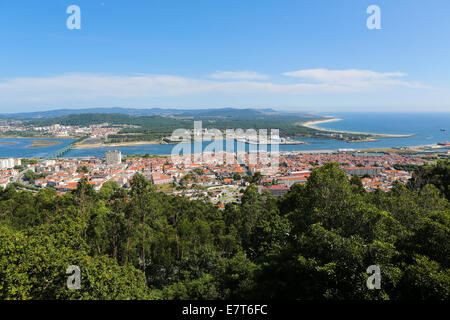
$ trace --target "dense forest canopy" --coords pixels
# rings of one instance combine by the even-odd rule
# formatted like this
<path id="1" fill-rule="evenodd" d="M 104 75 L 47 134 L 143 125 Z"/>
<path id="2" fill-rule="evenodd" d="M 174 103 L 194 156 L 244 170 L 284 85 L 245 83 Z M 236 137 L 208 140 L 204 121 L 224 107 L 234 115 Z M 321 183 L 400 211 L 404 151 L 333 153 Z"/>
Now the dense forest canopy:
<path id="1" fill-rule="evenodd" d="M 209 203 L 161 193 L 141 175 L 135 175 L 128 191 L 109 181 L 97 192 L 85 181 L 81 181 L 76 190 L 60 196 L 52 188 L 42 189 L 37 193 L 18 191 L 11 185 L 0 191 L 0 299 L 450 299 L 450 211 L 448 190 L 450 169 L 450 161 L 441 161 L 436 165 L 417 168 L 408 186 L 398 183 L 388 192 L 366 193 L 357 177 L 350 180 L 337 164 L 330 163 L 314 170 L 305 185 L 295 185 L 281 199 L 258 193 L 257 186 L 250 185 L 245 191 L 240 204 L 229 204 L 221 211 Z M 370 290 L 366 287 L 367 269 L 372 264 L 381 268 L 381 290 Z M 68 290 L 66 268 L 75 264 L 81 268 L 81 290 Z"/>

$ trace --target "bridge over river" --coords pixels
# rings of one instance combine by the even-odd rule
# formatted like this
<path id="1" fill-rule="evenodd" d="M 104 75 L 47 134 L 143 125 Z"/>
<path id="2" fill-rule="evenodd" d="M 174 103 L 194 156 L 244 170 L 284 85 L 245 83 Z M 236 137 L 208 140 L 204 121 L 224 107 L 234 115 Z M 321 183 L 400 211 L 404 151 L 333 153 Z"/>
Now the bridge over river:
<path id="1" fill-rule="evenodd" d="M 60 149 L 46 159 L 48 160 L 62 157 L 68 152 L 72 149 L 73 149 L 76 144 L 88 138 L 88 136 L 84 136 L 75 141 L 72 142 L 68 145 L 61 149 Z"/>

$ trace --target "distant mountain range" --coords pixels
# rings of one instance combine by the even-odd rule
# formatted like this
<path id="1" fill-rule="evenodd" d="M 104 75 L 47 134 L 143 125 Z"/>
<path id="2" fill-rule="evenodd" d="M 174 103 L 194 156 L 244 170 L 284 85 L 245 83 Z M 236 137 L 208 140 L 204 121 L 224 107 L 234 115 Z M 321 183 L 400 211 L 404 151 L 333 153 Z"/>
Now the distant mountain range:
<path id="1" fill-rule="evenodd" d="M 1 119 L 35 120 L 38 119 L 48 119 L 68 116 L 78 114 L 123 114 L 133 116 L 151 116 L 158 115 L 162 116 L 197 117 L 227 117 L 231 116 L 235 117 L 242 116 L 246 117 L 254 115 L 274 115 L 287 114 L 287 112 L 282 112 L 269 108 L 257 109 L 245 108 L 247 109 L 229 108 L 193 109 L 175 109 L 153 108 L 146 109 L 128 108 L 114 107 L 112 108 L 98 108 L 76 109 L 61 109 L 57 110 L 41 111 L 22 113 L 8 113 L 0 114 Z M 305 113 L 300 113 L 296 112 L 292 114 L 305 116 Z"/>

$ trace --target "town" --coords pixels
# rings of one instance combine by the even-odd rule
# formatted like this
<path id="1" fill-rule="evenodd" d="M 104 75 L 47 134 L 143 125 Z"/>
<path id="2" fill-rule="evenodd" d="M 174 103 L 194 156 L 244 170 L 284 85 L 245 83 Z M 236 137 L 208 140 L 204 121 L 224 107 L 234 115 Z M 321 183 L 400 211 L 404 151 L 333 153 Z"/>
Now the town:
<path id="1" fill-rule="evenodd" d="M 406 183 L 411 176 L 411 166 L 422 165 L 432 162 L 437 156 L 448 157 L 448 153 L 417 155 L 411 154 L 358 152 L 342 150 L 316 153 L 280 152 L 277 166 L 270 166 L 252 158 L 251 154 L 239 155 L 235 153 L 220 155 L 227 161 L 221 162 L 212 157 L 210 161 L 203 161 L 196 156 L 175 157 L 150 155 L 140 156 L 122 156 L 121 151 L 107 151 L 104 159 L 94 158 L 22 159 L 0 159 L 0 186 L 5 187 L 9 184 L 13 184 L 18 188 L 37 192 L 41 188 L 52 187 L 60 194 L 76 189 L 79 181 L 84 178 L 98 191 L 108 181 L 115 182 L 120 187 L 129 188 L 131 180 L 136 173 L 140 173 L 154 184 L 161 192 L 196 199 L 209 200 L 221 209 L 228 203 L 238 203 L 245 187 L 252 183 L 257 185 L 261 193 L 266 191 L 275 196 L 281 196 L 289 191 L 294 183 L 305 184 L 312 170 L 329 162 L 337 162 L 350 178 L 354 175 L 359 176 L 366 191 L 371 192 L 376 190 L 389 191 L 395 181 Z M 188 158 L 193 161 L 184 161 Z"/>
<path id="2" fill-rule="evenodd" d="M 92 138 L 105 138 L 109 135 L 118 133 L 122 127 L 131 127 L 129 126 L 123 125 L 119 127 L 113 127 L 108 123 L 103 123 L 86 126 L 78 126 L 54 124 L 47 126 L 32 126 L 23 124 L 22 121 L 0 121 L 0 133 L 19 136 L 22 134 L 29 136 L 52 137 L 57 138 L 80 137 L 88 135 Z"/>

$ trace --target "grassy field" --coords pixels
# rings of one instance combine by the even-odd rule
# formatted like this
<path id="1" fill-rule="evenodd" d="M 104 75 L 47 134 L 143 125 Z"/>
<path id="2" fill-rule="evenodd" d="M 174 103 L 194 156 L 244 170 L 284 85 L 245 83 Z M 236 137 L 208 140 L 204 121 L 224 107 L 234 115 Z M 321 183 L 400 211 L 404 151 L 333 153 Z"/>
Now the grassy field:
<path id="1" fill-rule="evenodd" d="M 171 183 L 169 184 L 157 185 L 157 190 L 162 191 L 172 191 L 173 189 L 173 187 Z"/>

